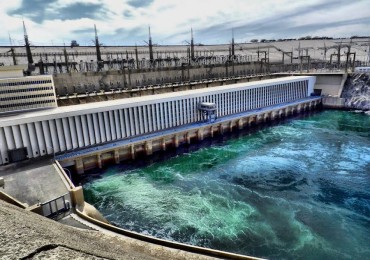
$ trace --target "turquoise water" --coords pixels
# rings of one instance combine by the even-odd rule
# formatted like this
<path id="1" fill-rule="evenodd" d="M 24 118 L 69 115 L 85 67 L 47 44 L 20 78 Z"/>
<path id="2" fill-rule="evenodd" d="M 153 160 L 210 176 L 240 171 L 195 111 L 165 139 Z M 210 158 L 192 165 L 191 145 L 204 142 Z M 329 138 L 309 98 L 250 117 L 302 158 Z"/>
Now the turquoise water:
<path id="1" fill-rule="evenodd" d="M 104 169 L 100 178 L 91 179 L 84 184 L 85 199 L 97 207 L 108 220 L 123 228 L 158 237 L 190 244 L 272 259 L 369 259 L 370 255 L 370 116 L 342 111 L 326 111 L 306 118 L 293 120 L 252 133 L 223 141 L 217 141 L 208 146 L 191 148 L 192 152 L 186 151 L 173 157 L 153 158 L 143 163 L 129 163 Z"/>

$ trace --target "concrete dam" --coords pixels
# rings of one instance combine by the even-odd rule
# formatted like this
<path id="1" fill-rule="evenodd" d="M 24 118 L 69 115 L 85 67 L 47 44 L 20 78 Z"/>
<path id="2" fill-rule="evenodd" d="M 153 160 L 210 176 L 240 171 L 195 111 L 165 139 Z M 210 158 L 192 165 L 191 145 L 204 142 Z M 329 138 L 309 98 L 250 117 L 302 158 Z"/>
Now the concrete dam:
<path id="1" fill-rule="evenodd" d="M 199 140 L 203 137 L 202 129 L 208 125 L 212 127 L 211 136 L 215 131 L 222 132 L 227 123 L 229 128 L 236 124 L 239 127 L 260 121 L 272 120 L 291 113 L 315 107 L 321 102 L 321 97 L 310 97 L 313 92 L 316 77 L 310 76 L 304 77 L 289 77 L 250 83 L 246 83 L 194 90 L 169 94 L 163 94 L 110 101 L 105 102 L 103 107 L 100 103 L 95 103 L 65 107 L 60 107 L 43 111 L 32 112 L 25 114 L 21 117 L 11 116 L 4 118 L 0 123 L 0 164 L 5 164 L 16 160 L 18 152 L 23 150 L 23 159 L 63 153 L 58 158 L 64 161 L 63 165 L 67 166 L 75 164 L 79 172 L 97 166 L 101 167 L 101 159 L 110 153 L 101 154 L 101 150 L 107 151 L 107 146 L 103 149 L 94 149 L 100 145 L 107 144 L 113 152 L 116 163 L 127 157 L 134 158 L 134 151 L 141 148 L 130 145 L 129 154 L 114 141 L 136 138 L 143 138 L 147 135 L 153 136 L 144 142 L 144 148 L 149 155 L 156 146 L 155 143 L 162 139 L 161 147 L 165 149 L 167 140 L 163 140 L 164 131 L 184 131 L 183 127 L 192 127 L 196 130 L 185 131 L 189 143 L 194 134 Z M 212 111 L 202 111 L 198 106 L 203 102 L 215 105 Z M 249 114 L 241 113 L 262 109 L 267 110 Z M 183 142 L 183 136 L 174 143 Z M 92 151 L 97 160 L 91 160 Z M 154 144 L 148 141 L 156 140 Z"/>

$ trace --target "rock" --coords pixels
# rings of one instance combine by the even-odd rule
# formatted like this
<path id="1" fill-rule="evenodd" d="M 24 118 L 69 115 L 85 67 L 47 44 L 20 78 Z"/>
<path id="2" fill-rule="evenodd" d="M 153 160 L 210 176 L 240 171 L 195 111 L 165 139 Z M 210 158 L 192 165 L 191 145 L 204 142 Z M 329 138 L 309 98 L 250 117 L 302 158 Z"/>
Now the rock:
<path id="1" fill-rule="evenodd" d="M 343 89 L 341 97 L 346 99 L 345 106 L 348 108 L 364 110 L 370 110 L 370 78 L 368 74 L 353 74 L 350 76 L 348 78 Z"/>

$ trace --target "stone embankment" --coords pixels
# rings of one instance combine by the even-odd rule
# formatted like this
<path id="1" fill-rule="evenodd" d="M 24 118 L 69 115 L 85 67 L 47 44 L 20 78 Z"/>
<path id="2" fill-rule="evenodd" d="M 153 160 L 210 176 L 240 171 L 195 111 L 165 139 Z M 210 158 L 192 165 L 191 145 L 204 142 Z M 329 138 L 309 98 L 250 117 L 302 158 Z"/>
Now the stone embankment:
<path id="1" fill-rule="evenodd" d="M 343 89 L 341 97 L 345 99 L 344 106 L 347 108 L 362 110 L 366 111 L 370 109 L 370 73 L 360 73 L 362 74 L 353 73 L 347 80 Z"/>

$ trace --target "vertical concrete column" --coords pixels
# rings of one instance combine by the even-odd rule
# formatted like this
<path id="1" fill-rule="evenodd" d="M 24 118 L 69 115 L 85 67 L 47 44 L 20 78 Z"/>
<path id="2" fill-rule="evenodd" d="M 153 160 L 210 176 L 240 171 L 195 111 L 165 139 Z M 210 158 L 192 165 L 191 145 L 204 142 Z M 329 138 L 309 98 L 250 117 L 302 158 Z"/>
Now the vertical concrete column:
<path id="1" fill-rule="evenodd" d="M 147 105 L 147 114 L 148 126 L 148 130 L 149 132 L 153 132 L 155 127 L 156 122 L 154 120 L 153 122 L 152 115 L 152 111 L 151 109 L 152 105 Z"/>
<path id="2" fill-rule="evenodd" d="M 79 147 L 76 128 L 75 122 L 73 117 L 68 117 L 69 130 L 70 132 L 72 144 L 73 149 L 75 149 Z"/>
<path id="3" fill-rule="evenodd" d="M 150 132 L 157 131 L 158 123 L 159 119 L 160 118 L 156 117 L 156 113 L 158 113 L 158 111 L 156 111 L 155 104 L 151 104 L 153 105 L 148 105 L 148 119 L 150 120 L 149 129 Z"/>
<path id="4" fill-rule="evenodd" d="M 127 108 L 125 109 L 124 110 L 124 114 L 125 118 L 124 123 L 125 127 L 126 137 L 132 136 L 134 134 L 131 131 L 131 130 L 133 126 L 132 124 L 130 125 L 131 120 L 130 117 L 131 116 L 129 112 L 129 109 Z"/>
<path id="5" fill-rule="evenodd" d="M 265 113 L 264 116 L 264 122 L 267 122 L 270 118 L 270 113 L 268 112 L 269 113 Z"/>
<path id="6" fill-rule="evenodd" d="M 153 151 L 152 150 L 152 141 L 146 141 L 145 144 L 145 149 L 146 155 L 152 155 Z"/>
<path id="7" fill-rule="evenodd" d="M 135 160 L 135 145 L 131 145 L 130 150 L 131 148 L 131 159 L 134 160 Z"/>
<path id="8" fill-rule="evenodd" d="M 133 107 L 132 110 L 133 110 L 134 120 L 135 131 L 135 135 L 139 135 L 140 133 L 140 127 L 139 125 L 140 123 L 138 115 L 138 112 L 136 107 Z"/>
<path id="9" fill-rule="evenodd" d="M 189 146 L 191 143 L 190 132 L 187 132 L 186 135 L 186 141 Z"/>
<path id="10" fill-rule="evenodd" d="M 289 107 L 285 108 L 285 117 L 288 117 L 289 115 Z"/>
<path id="11" fill-rule="evenodd" d="M 149 121 L 148 117 L 147 108 L 149 106 L 144 105 L 143 107 L 142 105 L 142 115 L 143 121 L 142 119 L 143 123 L 144 133 L 148 133 L 149 131 L 149 127 L 150 127 L 152 123 L 153 122 Z"/>
<path id="12" fill-rule="evenodd" d="M 162 138 L 161 142 L 162 150 L 165 151 L 166 151 L 166 142 L 165 138 Z"/>
<path id="13" fill-rule="evenodd" d="M 243 119 L 244 118 L 240 118 L 238 121 L 238 127 L 240 130 L 243 129 L 244 124 Z"/>
<path id="14" fill-rule="evenodd" d="M 100 133 L 100 138 L 102 143 L 105 143 L 107 139 L 106 137 L 105 128 L 103 112 L 98 112 L 100 113 L 97 113 L 99 127 Z"/>
<path id="15" fill-rule="evenodd" d="M 158 130 L 161 130 L 165 128 L 164 119 L 163 103 L 159 103 L 161 104 L 156 104 L 157 114 L 158 126 Z"/>
<path id="16" fill-rule="evenodd" d="M 46 153 L 45 137 L 45 135 L 42 128 L 41 122 L 35 122 L 35 126 L 37 139 L 39 147 L 40 153 L 41 155 L 45 155 Z"/>
<path id="17" fill-rule="evenodd" d="M 252 122 L 252 118 L 250 115 L 247 119 L 248 125 L 250 127 Z"/>
<path id="18" fill-rule="evenodd" d="M 84 199 L 83 190 L 81 186 L 79 186 L 72 189 L 70 193 L 72 202 L 72 205 L 76 207 L 77 206 L 83 206 L 85 202 Z"/>
<path id="19" fill-rule="evenodd" d="M 108 111 L 102 112 L 103 115 L 104 127 L 106 139 L 106 141 L 111 141 L 112 139 L 110 125 L 109 126 L 110 122 Z"/>
<path id="20" fill-rule="evenodd" d="M 219 132 L 221 135 L 225 133 L 224 132 L 223 126 L 221 123 L 219 126 Z"/>
<path id="21" fill-rule="evenodd" d="M 227 98 L 226 102 L 227 106 L 227 115 L 233 114 L 232 113 L 232 93 L 226 93 L 226 98 Z"/>
<path id="22" fill-rule="evenodd" d="M 214 128 L 212 124 L 210 127 L 210 135 L 213 139 L 214 135 Z"/>
<path id="23" fill-rule="evenodd" d="M 11 150 L 15 149 L 16 148 L 15 143 L 14 137 L 12 132 L 12 128 L 9 126 L 7 126 L 2 129 L 4 129 L 5 137 L 8 149 Z"/>
<path id="24" fill-rule="evenodd" d="M 66 146 L 67 150 L 69 150 L 73 148 L 71 135 L 70 132 L 69 124 L 68 123 L 68 119 L 66 118 L 62 118 L 62 120 L 63 130 L 66 142 Z"/>
<path id="25" fill-rule="evenodd" d="M 120 163 L 120 160 L 119 149 L 115 149 L 114 152 L 115 163 L 118 164 Z"/>
<path id="26" fill-rule="evenodd" d="M 135 111 L 137 109 L 138 111 L 137 116 L 138 122 L 138 126 L 139 134 L 143 134 L 144 132 L 144 122 L 143 118 L 142 107 L 137 107 L 136 109 L 135 107 Z"/>
<path id="27" fill-rule="evenodd" d="M 92 114 L 88 114 L 87 117 L 88 126 L 89 130 L 90 144 L 93 145 L 97 143 L 100 143 L 101 141 L 99 130 L 98 117 L 96 113 Z"/>
<path id="28" fill-rule="evenodd" d="M 18 148 L 22 148 L 23 146 L 23 145 L 20 129 L 19 125 L 13 125 L 15 126 L 11 126 L 11 127 L 13 134 L 15 142 L 15 146 L 18 150 Z"/>
<path id="29" fill-rule="evenodd" d="M 120 121 L 122 120 L 122 116 L 121 118 L 120 115 L 119 111 L 122 111 L 120 110 L 114 110 L 113 115 L 114 113 L 114 123 L 116 134 L 116 139 L 120 139 L 122 138 L 121 125 Z"/>
<path id="30" fill-rule="evenodd" d="M 76 115 L 75 117 L 74 115 L 74 121 L 76 128 L 78 144 L 78 148 L 79 146 L 80 148 L 85 146 L 83 132 L 81 120 L 83 116 L 82 115 L 80 119 L 80 116 Z"/>
<path id="31" fill-rule="evenodd" d="M 6 141 L 4 131 L 4 129 L 0 127 L 0 151 L 3 164 L 9 162 L 8 154 L 8 150 Z M 29 154 L 30 157 L 33 157 L 32 154 Z"/>
<path id="32" fill-rule="evenodd" d="M 170 127 L 174 127 L 178 125 L 178 122 L 177 122 L 179 115 L 178 117 L 178 113 L 176 109 L 177 105 L 176 106 L 176 101 L 170 101 L 169 104 L 170 104 L 169 115 L 169 122 Z"/>
<path id="33" fill-rule="evenodd" d="M 278 118 L 281 119 L 284 115 L 284 110 L 282 109 L 280 109 L 278 113 Z"/>
<path id="34" fill-rule="evenodd" d="M 80 121 L 81 125 L 81 127 L 83 138 L 83 142 L 85 146 L 86 146 L 90 145 L 89 132 L 90 131 L 93 133 L 93 129 L 90 130 L 89 128 L 87 120 L 87 115 L 81 115 Z"/>
<path id="35" fill-rule="evenodd" d="M 28 132 L 30 137 L 30 141 L 33 153 L 32 156 L 30 154 L 30 158 L 34 157 L 38 157 L 39 155 L 39 148 L 36 135 L 35 128 L 33 123 L 29 123 L 27 124 Z"/>
<path id="36" fill-rule="evenodd" d="M 276 119 L 278 117 L 277 112 L 276 110 L 275 110 L 271 112 L 271 119 L 272 121 Z"/>
<path id="37" fill-rule="evenodd" d="M 164 104 L 163 102 L 164 114 L 165 128 L 167 128 L 171 125 L 169 125 L 168 114 L 168 110 L 167 112 L 169 105 L 170 102 L 165 102 Z"/>
<path id="38" fill-rule="evenodd" d="M 32 148 L 30 142 L 27 126 L 25 124 L 21 124 L 23 125 L 20 125 L 20 129 L 22 137 L 23 142 L 23 146 L 27 148 L 27 153 L 28 157 L 32 157 Z M 0 140 L 0 147 L 2 144 L 2 140 Z M 2 151 L 1 148 L 0 151 Z M 56 133 L 55 136 L 56 138 Z"/>
<path id="39" fill-rule="evenodd" d="M 131 123 L 127 124 L 130 126 L 130 132 L 131 136 L 132 136 L 136 135 L 135 128 L 135 120 L 133 110 L 133 108 L 129 108 L 128 111 L 129 109 L 129 122 Z"/>
<path id="40" fill-rule="evenodd" d="M 245 111 L 245 107 L 244 107 L 246 102 L 245 101 L 244 96 L 245 90 L 241 90 L 239 91 L 238 92 L 239 105 L 239 109 L 238 113 L 239 112 Z"/>
<path id="41" fill-rule="evenodd" d="M 116 128 L 115 120 L 114 111 L 110 111 L 108 112 L 109 114 L 109 123 L 111 135 L 111 140 L 115 140 L 117 139 Z"/>
<path id="42" fill-rule="evenodd" d="M 101 169 L 102 169 L 102 165 L 101 154 L 99 153 L 95 156 L 97 156 L 97 160 L 98 168 Z"/>
<path id="43" fill-rule="evenodd" d="M 64 151 L 66 150 L 66 146 L 64 134 L 63 127 L 61 119 L 57 118 L 59 119 L 55 119 L 55 123 L 57 132 L 58 141 L 59 143 L 60 151 Z M 29 130 L 28 132 L 30 133 Z M 30 137 L 31 139 L 31 136 Z M 32 145 L 32 142 L 31 143 Z"/>
<path id="44" fill-rule="evenodd" d="M 126 124 L 125 120 L 124 113 L 123 109 L 121 109 L 118 111 L 119 115 L 120 127 L 121 137 L 119 138 L 123 138 L 127 137 L 126 127 L 125 124 Z"/>
<path id="45" fill-rule="evenodd" d="M 180 118 L 180 125 L 184 125 L 184 112 L 183 110 L 184 100 L 179 100 L 179 114 L 178 114 Z"/>
<path id="46" fill-rule="evenodd" d="M 197 132 L 197 139 L 200 141 L 204 140 L 203 139 L 203 128 L 199 128 Z"/>
<path id="47" fill-rule="evenodd" d="M 155 131 L 159 130 L 159 119 L 160 121 L 159 117 L 158 104 L 152 104 L 151 106 L 150 104 L 151 116 L 152 114 L 151 118 L 153 122 L 153 131 Z"/>
<path id="48" fill-rule="evenodd" d="M 173 144 L 175 148 L 178 148 L 179 146 L 179 136 L 176 134 L 173 138 Z"/>
<path id="49" fill-rule="evenodd" d="M 84 172 L 84 167 L 82 158 L 77 158 L 75 161 L 75 168 L 77 173 L 79 174 L 83 174 Z"/>
<path id="50" fill-rule="evenodd" d="M 256 120 L 259 125 L 261 123 L 264 122 L 264 114 L 260 114 L 257 116 L 257 120 Z"/>
<path id="51" fill-rule="evenodd" d="M 229 123 L 229 131 L 232 132 L 233 130 L 233 123 L 232 119 Z"/>
<path id="52" fill-rule="evenodd" d="M 44 135 L 45 139 L 46 147 L 47 154 L 53 154 L 54 152 L 53 143 L 51 137 L 51 130 L 50 132 L 48 121 L 43 121 L 41 122 Z"/>
<path id="53" fill-rule="evenodd" d="M 192 122 L 191 111 L 190 107 L 190 103 L 189 99 L 186 99 L 186 107 L 187 113 L 185 113 L 186 117 L 186 123 L 188 123 Z"/>

